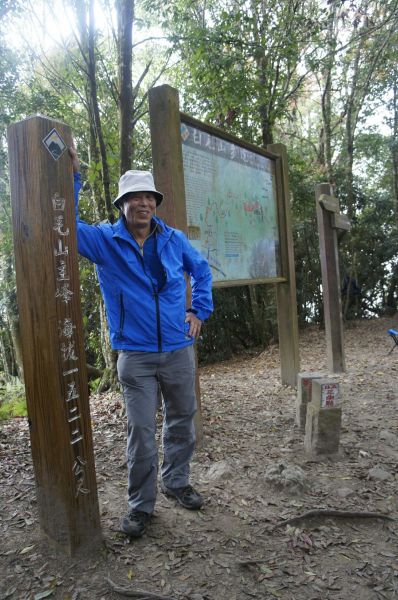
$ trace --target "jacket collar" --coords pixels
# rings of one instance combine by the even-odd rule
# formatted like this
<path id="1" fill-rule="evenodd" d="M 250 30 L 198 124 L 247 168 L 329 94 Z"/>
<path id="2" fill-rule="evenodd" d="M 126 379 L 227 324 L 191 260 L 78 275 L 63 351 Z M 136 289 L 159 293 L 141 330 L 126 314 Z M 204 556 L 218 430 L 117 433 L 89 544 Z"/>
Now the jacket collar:
<path id="1" fill-rule="evenodd" d="M 152 218 L 152 222 L 157 224 L 157 229 L 158 249 L 159 253 L 173 234 L 174 229 L 170 227 L 160 219 L 155 216 Z M 121 216 L 116 223 L 112 226 L 114 238 L 120 238 L 126 241 L 135 246 L 136 244 L 135 240 L 131 235 L 126 226 L 125 221 L 123 216 Z"/>

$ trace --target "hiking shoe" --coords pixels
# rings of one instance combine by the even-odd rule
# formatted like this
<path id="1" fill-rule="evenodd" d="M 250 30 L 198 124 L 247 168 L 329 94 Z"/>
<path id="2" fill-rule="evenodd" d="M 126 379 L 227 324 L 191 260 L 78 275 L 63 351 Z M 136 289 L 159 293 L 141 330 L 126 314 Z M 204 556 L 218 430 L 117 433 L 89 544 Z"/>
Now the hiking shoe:
<path id="1" fill-rule="evenodd" d="M 176 499 L 178 503 L 182 506 L 187 509 L 193 510 L 197 510 L 201 508 L 204 501 L 201 495 L 190 485 L 185 486 L 180 488 L 167 488 L 162 482 L 161 486 L 161 490 L 165 495 Z"/>
<path id="2" fill-rule="evenodd" d="M 146 527 L 151 515 L 147 513 L 133 509 L 122 519 L 121 524 L 121 528 L 124 533 L 131 537 L 137 538 L 142 536 L 146 529 Z"/>

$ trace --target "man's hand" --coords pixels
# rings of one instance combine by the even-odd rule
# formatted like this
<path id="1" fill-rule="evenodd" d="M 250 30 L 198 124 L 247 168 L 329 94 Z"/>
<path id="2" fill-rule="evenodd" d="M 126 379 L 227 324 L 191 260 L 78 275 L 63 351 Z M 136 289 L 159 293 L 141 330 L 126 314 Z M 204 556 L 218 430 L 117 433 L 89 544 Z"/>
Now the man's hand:
<path id="1" fill-rule="evenodd" d="M 78 156 L 76 149 L 73 144 L 73 146 L 68 147 L 68 151 L 70 156 L 72 160 L 73 170 L 74 174 L 80 172 L 80 164 Z"/>
<path id="2" fill-rule="evenodd" d="M 202 324 L 201 320 L 197 318 L 195 314 L 189 311 L 186 315 L 185 322 L 190 324 L 188 335 L 196 339 L 199 337 L 201 329 Z"/>

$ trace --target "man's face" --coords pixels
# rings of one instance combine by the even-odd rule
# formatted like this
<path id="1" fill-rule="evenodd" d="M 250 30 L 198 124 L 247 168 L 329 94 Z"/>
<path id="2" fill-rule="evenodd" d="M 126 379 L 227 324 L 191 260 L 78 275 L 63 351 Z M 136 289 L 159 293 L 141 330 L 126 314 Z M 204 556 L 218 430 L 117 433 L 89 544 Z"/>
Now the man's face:
<path id="1" fill-rule="evenodd" d="M 156 197 L 150 192 L 132 192 L 134 193 L 127 194 L 123 200 L 121 207 L 122 212 L 125 217 L 128 226 L 140 228 L 148 226 L 156 211 Z"/>

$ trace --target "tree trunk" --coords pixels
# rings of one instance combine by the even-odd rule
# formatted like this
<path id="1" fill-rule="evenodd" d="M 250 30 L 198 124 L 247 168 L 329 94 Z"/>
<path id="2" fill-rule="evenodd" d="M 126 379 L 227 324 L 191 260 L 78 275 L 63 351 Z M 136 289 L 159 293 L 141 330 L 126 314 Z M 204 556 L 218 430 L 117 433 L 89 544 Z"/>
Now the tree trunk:
<path id="1" fill-rule="evenodd" d="M 4 297 L 6 312 L 6 318 L 10 339 L 12 346 L 12 354 L 15 360 L 15 369 L 12 370 L 12 374 L 17 376 L 23 383 L 24 377 L 23 370 L 22 347 L 19 324 L 19 317 L 14 267 L 13 260 L 13 256 L 10 255 L 4 258 L 5 263 L 4 274 L 5 292 Z"/>
<path id="2" fill-rule="evenodd" d="M 252 328 L 252 335 L 254 336 L 256 344 L 262 342 L 263 334 L 263 324 L 262 319 L 261 308 L 257 300 L 256 289 L 257 286 L 253 285 L 247 285 L 250 302 L 250 305 L 252 313 L 254 328 Z"/>
<path id="3" fill-rule="evenodd" d="M 132 77 L 132 33 L 134 14 L 134 0 L 117 0 L 116 5 L 118 17 L 118 63 L 119 85 L 119 105 L 120 127 L 119 133 L 120 149 L 120 175 L 132 168 L 133 144 L 132 146 L 133 128 L 133 100 Z"/>
<path id="4" fill-rule="evenodd" d="M 354 195 L 353 174 L 354 152 L 354 139 L 358 115 L 357 105 L 358 105 L 357 91 L 359 75 L 359 63 L 361 46 L 358 46 L 355 52 L 353 67 L 353 72 L 351 78 L 351 87 L 350 92 L 347 96 L 346 125 L 345 131 L 346 153 L 344 162 L 345 164 L 346 181 L 345 182 L 347 198 L 347 213 L 350 220 L 352 220 L 354 213 Z"/>
<path id="5" fill-rule="evenodd" d="M 92 194 L 94 201 L 95 210 L 96 214 L 96 219 L 101 221 L 106 219 L 106 212 L 104 199 L 102 193 L 101 187 L 101 183 L 98 177 L 95 177 L 92 188 Z M 100 155 L 96 138 L 95 131 L 92 118 L 89 118 L 90 126 L 90 135 L 89 154 L 90 162 L 93 162 L 97 165 L 100 161 Z"/>
<path id="6" fill-rule="evenodd" d="M 103 392 L 109 389 L 117 389 L 118 385 L 116 363 L 117 365 L 117 352 L 111 349 L 109 334 L 104 304 L 101 297 L 99 306 L 101 330 L 100 335 L 102 352 L 105 362 L 105 368 L 98 389 L 98 393 Z"/>
<path id="7" fill-rule="evenodd" d="M 102 130 L 98 101 L 96 76 L 95 40 L 94 17 L 94 5 L 93 0 L 89 0 L 89 26 L 87 26 L 86 5 L 84 0 L 77 0 L 76 5 L 81 41 L 81 52 L 87 74 L 88 101 L 89 111 L 88 117 L 90 125 L 90 151 L 91 157 L 96 163 L 101 159 L 102 182 L 105 199 L 105 207 L 98 181 L 94 182 L 93 191 L 97 212 L 100 219 L 108 218 L 111 223 L 115 221 L 110 193 L 110 179 L 106 148 Z M 108 328 L 102 299 L 100 296 L 101 347 L 106 367 L 98 391 L 116 387 L 117 383 L 116 366 L 116 358 L 110 349 Z"/>
<path id="8" fill-rule="evenodd" d="M 102 170 L 102 180 L 105 198 L 105 205 L 108 219 L 112 224 L 115 220 L 114 216 L 110 190 L 110 179 L 106 147 L 102 129 L 99 107 L 97 90 L 96 73 L 95 40 L 94 13 L 94 0 L 89 0 L 89 16 L 88 39 L 88 69 L 89 77 L 88 81 L 89 85 L 91 103 L 94 119 L 96 135 L 100 149 Z"/>
<path id="9" fill-rule="evenodd" d="M 90 104 L 89 102 L 90 109 L 89 120 L 94 123 L 95 136 L 98 141 L 101 159 L 102 178 L 105 200 L 105 208 L 108 220 L 113 223 L 115 219 L 110 191 L 110 178 L 106 147 L 102 129 L 98 98 L 96 76 L 96 61 L 95 38 L 94 13 L 94 0 L 89 0 L 88 4 L 89 14 L 89 19 L 87 24 L 86 5 L 85 0 L 77 0 L 75 3 L 80 34 L 80 47 L 85 67 L 84 71 L 87 73 L 87 83 L 89 92 Z"/>
<path id="10" fill-rule="evenodd" d="M 332 87 L 333 69 L 335 61 L 336 41 L 336 34 L 335 30 L 336 22 L 336 3 L 333 1 L 330 8 L 328 22 L 326 46 L 328 53 L 323 73 L 324 81 L 324 87 L 321 102 L 322 111 L 323 135 L 322 143 L 324 151 L 324 162 L 327 183 L 333 184 L 332 165 L 332 109 Z"/>
<path id="11" fill-rule="evenodd" d="M 10 328 L 10 332 L 12 343 L 14 350 L 14 354 L 18 378 L 23 382 L 24 378 L 23 373 L 22 348 L 21 335 L 19 328 L 19 318 L 16 316 L 9 319 Z"/>
<path id="12" fill-rule="evenodd" d="M 393 273 L 390 279 L 388 288 L 386 296 L 385 305 L 386 312 L 393 314 L 397 311 L 397 299 L 398 277 L 397 268 L 395 268 Z"/>
<path id="13" fill-rule="evenodd" d="M 268 145 L 273 143 L 273 124 L 271 124 L 269 116 L 266 111 L 265 107 L 261 107 L 260 110 L 261 125 L 262 137 L 262 145 L 265 149 Z"/>
<path id="14" fill-rule="evenodd" d="M 393 134 L 391 144 L 391 150 L 393 173 L 393 194 L 396 220 L 398 225 L 398 70 L 394 69 L 393 75 L 394 79 L 393 84 Z"/>
<path id="15" fill-rule="evenodd" d="M 261 0 L 259 7 L 259 25 L 254 21 L 255 30 L 254 35 L 259 41 L 259 46 L 255 54 L 255 58 L 257 66 L 259 89 L 259 109 L 258 109 L 260 121 L 262 146 L 267 149 L 267 145 L 273 143 L 273 125 L 270 118 L 270 101 L 269 70 L 268 57 L 266 53 L 266 40 L 267 22 L 269 18 L 269 11 L 264 0 Z M 256 11 L 255 2 L 253 8 L 254 14 Z"/>
<path id="16" fill-rule="evenodd" d="M 4 378 L 6 382 L 11 382 L 12 374 L 9 362 L 8 353 L 4 342 L 4 338 L 5 332 L 0 333 L 0 360 L 2 364 L 2 370 L 4 374 Z"/>
<path id="17" fill-rule="evenodd" d="M 346 65 L 349 93 L 347 89 L 345 144 L 345 152 L 342 152 L 346 177 L 347 208 L 348 216 L 351 220 L 355 214 L 354 181 L 353 173 L 355 136 L 360 113 L 367 97 L 371 92 L 375 74 L 378 68 L 385 60 L 385 52 L 388 51 L 389 42 L 394 30 L 391 26 L 383 32 L 382 38 L 378 33 L 369 33 L 368 21 L 366 19 L 361 27 L 354 25 L 351 36 L 353 40 L 359 39 L 353 52 L 353 59 L 349 59 Z"/>

